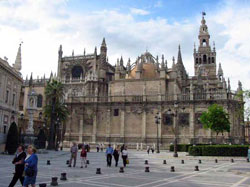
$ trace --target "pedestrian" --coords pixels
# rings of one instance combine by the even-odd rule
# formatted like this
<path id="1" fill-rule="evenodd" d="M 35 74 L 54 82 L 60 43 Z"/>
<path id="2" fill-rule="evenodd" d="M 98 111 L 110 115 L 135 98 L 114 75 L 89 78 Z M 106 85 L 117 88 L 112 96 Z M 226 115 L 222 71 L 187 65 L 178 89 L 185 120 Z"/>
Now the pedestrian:
<path id="1" fill-rule="evenodd" d="M 121 154 L 125 146 L 124 143 L 121 147 Z"/>
<path id="2" fill-rule="evenodd" d="M 96 145 L 97 152 L 99 152 L 99 148 L 100 150 L 99 144 Z"/>
<path id="3" fill-rule="evenodd" d="M 101 152 L 103 152 L 104 145 L 103 144 L 102 142 L 100 148 L 101 148 Z"/>
<path id="4" fill-rule="evenodd" d="M 85 166 L 86 169 L 87 167 L 86 159 L 87 157 L 87 151 L 86 151 L 84 146 L 83 146 L 80 154 L 81 160 L 81 168 L 83 168 L 83 162 Z"/>
<path id="5" fill-rule="evenodd" d="M 19 145 L 17 151 L 17 155 L 16 153 L 15 157 L 12 162 L 15 166 L 15 172 L 11 182 L 9 185 L 9 187 L 14 187 L 16 183 L 18 180 L 18 178 L 23 186 L 24 178 L 23 174 L 24 170 L 24 161 L 26 157 L 26 153 L 24 151 L 24 147 L 23 145 Z"/>
<path id="6" fill-rule="evenodd" d="M 112 149 L 111 145 L 110 143 L 106 149 L 107 166 L 110 167 L 111 167 L 112 161 L 113 147 Z"/>
<path id="7" fill-rule="evenodd" d="M 124 167 L 126 167 L 127 162 L 128 158 L 128 155 L 127 146 L 124 146 L 124 148 L 122 152 L 122 156 L 123 162 Z"/>
<path id="8" fill-rule="evenodd" d="M 151 150 L 153 154 L 154 152 L 154 147 L 152 145 Z"/>
<path id="9" fill-rule="evenodd" d="M 30 184 L 33 187 L 35 187 L 36 182 L 36 178 L 38 169 L 37 168 L 38 162 L 38 158 L 36 154 L 36 148 L 31 145 L 29 145 L 27 151 L 28 154 L 24 162 L 25 163 L 25 167 L 24 172 L 25 170 L 25 176 L 23 185 L 24 187 L 28 187 Z"/>
<path id="10" fill-rule="evenodd" d="M 73 144 L 70 150 L 71 154 L 70 162 L 68 167 L 71 167 L 72 161 L 73 158 L 74 160 L 73 168 L 74 167 L 76 166 L 76 162 L 78 149 L 77 145 L 74 141 Z"/>
<path id="11" fill-rule="evenodd" d="M 149 156 L 150 151 L 150 147 L 148 145 L 147 148 L 147 152 Z"/>
<path id="12" fill-rule="evenodd" d="M 115 167 L 119 166 L 118 165 L 119 159 L 119 154 L 120 156 L 119 151 L 119 147 L 116 147 L 113 152 L 113 154 L 116 164 L 115 162 Z"/>

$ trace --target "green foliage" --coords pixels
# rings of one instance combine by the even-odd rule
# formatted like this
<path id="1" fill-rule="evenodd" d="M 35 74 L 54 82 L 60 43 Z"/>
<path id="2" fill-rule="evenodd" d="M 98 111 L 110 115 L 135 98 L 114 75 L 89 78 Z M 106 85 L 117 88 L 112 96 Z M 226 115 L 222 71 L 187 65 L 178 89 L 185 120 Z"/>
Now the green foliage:
<path id="1" fill-rule="evenodd" d="M 60 82 L 56 80 L 52 80 L 50 83 L 49 81 L 45 89 L 46 101 L 47 103 L 45 107 L 44 108 L 44 115 L 46 115 L 50 121 L 51 117 L 51 115 L 53 106 L 52 105 L 52 101 L 54 98 L 55 104 L 54 109 L 55 119 L 59 118 L 61 122 L 62 122 L 66 121 L 69 113 L 67 108 L 65 104 L 62 101 L 64 94 L 63 88 L 63 84 Z"/>
<path id="2" fill-rule="evenodd" d="M 222 135 L 224 131 L 230 132 L 230 126 L 229 117 L 228 113 L 224 111 L 223 107 L 216 104 L 214 104 L 209 107 L 207 112 L 203 112 L 201 117 L 200 119 L 202 124 L 205 129 L 210 129 L 216 132 L 217 134 L 222 133 Z"/>
<path id="3" fill-rule="evenodd" d="M 182 152 L 188 152 L 188 148 L 193 145 L 191 144 L 177 144 L 177 151 Z M 172 145 L 174 144 L 170 145 L 170 151 L 174 151 L 174 145 Z"/>
<path id="4" fill-rule="evenodd" d="M 18 145 L 18 131 L 17 126 L 15 122 L 12 122 L 11 124 L 7 135 L 6 148 L 5 148 L 8 153 L 10 154 L 14 154 L 16 152 Z"/>
<path id="5" fill-rule="evenodd" d="M 248 145 L 203 145 L 200 146 L 195 146 L 189 147 L 189 155 L 194 156 L 241 156 L 246 157 L 248 152 Z"/>

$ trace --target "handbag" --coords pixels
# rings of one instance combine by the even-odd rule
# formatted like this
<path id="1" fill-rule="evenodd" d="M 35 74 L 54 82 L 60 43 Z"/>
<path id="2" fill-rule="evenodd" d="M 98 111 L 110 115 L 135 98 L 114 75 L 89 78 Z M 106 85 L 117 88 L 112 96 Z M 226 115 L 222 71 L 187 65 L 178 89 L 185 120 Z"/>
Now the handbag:
<path id="1" fill-rule="evenodd" d="M 33 169 L 28 167 L 25 171 L 25 176 L 32 177 L 35 175 L 35 170 Z"/>
<path id="2" fill-rule="evenodd" d="M 126 164 L 129 164 L 129 159 L 126 159 Z"/>

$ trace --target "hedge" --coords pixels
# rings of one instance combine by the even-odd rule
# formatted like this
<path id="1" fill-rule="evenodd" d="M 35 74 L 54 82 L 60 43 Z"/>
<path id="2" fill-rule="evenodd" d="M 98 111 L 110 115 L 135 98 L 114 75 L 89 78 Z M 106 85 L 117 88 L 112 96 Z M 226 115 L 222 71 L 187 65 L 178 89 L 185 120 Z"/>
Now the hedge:
<path id="1" fill-rule="evenodd" d="M 190 146 L 188 151 L 190 156 L 241 156 L 246 157 L 248 153 L 248 150 L 249 146 L 247 145 L 205 145 L 201 146 Z"/>
<path id="2" fill-rule="evenodd" d="M 192 144 L 177 144 L 177 151 L 182 152 L 188 152 L 189 148 L 190 147 L 194 145 Z M 170 151 L 173 152 L 174 150 L 174 144 L 171 144 L 170 147 Z M 207 144 L 196 144 L 199 145 L 209 145 Z"/>

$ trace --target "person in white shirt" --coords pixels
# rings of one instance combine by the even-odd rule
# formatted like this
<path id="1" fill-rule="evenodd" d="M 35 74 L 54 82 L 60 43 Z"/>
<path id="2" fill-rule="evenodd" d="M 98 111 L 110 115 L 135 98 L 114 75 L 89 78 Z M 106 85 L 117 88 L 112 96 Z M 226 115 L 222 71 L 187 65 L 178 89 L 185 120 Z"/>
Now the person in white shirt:
<path id="1" fill-rule="evenodd" d="M 122 155 L 123 163 L 124 167 L 126 167 L 128 157 L 128 153 L 126 145 L 122 151 Z"/>

